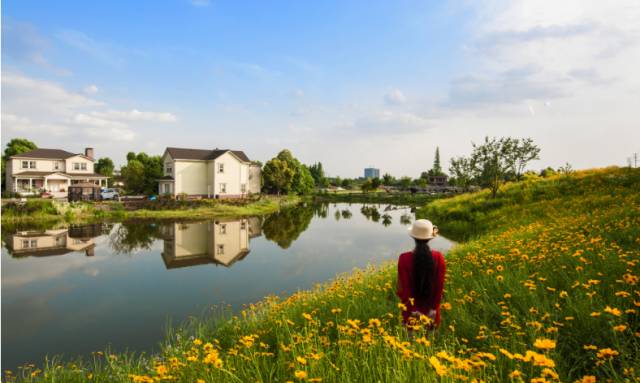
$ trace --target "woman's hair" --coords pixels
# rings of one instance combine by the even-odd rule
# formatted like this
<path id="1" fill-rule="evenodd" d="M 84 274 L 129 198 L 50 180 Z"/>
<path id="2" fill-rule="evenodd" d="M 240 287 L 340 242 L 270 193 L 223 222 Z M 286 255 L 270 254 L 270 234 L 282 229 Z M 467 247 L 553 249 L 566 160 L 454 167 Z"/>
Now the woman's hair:
<path id="1" fill-rule="evenodd" d="M 413 297 L 418 302 L 429 302 L 432 298 L 433 292 L 434 274 L 435 266 L 428 240 L 423 240 L 415 239 L 415 248 L 413 258 Z"/>

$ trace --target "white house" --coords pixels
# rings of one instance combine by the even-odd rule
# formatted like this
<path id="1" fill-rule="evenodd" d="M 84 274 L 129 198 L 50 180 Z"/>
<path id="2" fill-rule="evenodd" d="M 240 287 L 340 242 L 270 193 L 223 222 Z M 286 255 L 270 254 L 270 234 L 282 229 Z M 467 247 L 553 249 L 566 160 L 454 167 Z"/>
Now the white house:
<path id="1" fill-rule="evenodd" d="M 261 188 L 261 170 L 259 166 L 251 162 L 244 152 L 235 150 L 219 149 L 209 150 L 178 148 L 167 147 L 162 157 L 164 168 L 164 176 L 159 179 L 159 195 L 178 195 L 183 194 L 193 196 L 201 196 L 211 198 L 240 197 L 250 194 L 259 193 Z"/>
<path id="2" fill-rule="evenodd" d="M 57 192 L 67 191 L 68 186 L 74 184 L 82 182 L 90 182 L 106 187 L 108 177 L 95 173 L 94 166 L 93 148 L 86 148 L 84 154 L 71 153 L 64 150 L 39 148 L 31 151 L 11 156 L 8 160 L 6 166 L 6 190 L 19 193 L 44 191 Z"/>

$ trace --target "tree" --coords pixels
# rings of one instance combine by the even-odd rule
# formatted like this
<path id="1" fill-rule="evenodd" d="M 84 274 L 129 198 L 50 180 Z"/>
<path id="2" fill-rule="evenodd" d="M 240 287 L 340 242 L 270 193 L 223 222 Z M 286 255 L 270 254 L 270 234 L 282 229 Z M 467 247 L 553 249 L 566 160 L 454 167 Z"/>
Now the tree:
<path id="1" fill-rule="evenodd" d="M 414 181 L 416 181 L 416 185 L 423 189 L 426 188 L 427 184 L 427 179 L 423 178 L 419 178 Z"/>
<path id="2" fill-rule="evenodd" d="M 394 184 L 396 182 L 393 176 L 388 173 L 385 173 L 383 176 L 382 180 L 382 184 L 386 186 L 390 186 Z"/>
<path id="3" fill-rule="evenodd" d="M 372 189 L 372 182 L 370 178 L 368 178 L 363 182 L 361 186 L 361 191 L 362 189 L 363 193 L 366 193 Z"/>
<path id="4" fill-rule="evenodd" d="M 508 159 L 511 163 L 511 170 L 516 180 L 521 180 L 526 166 L 530 161 L 539 159 L 540 148 L 534 144 L 532 138 L 521 139 L 511 139 L 507 138 L 506 140 L 511 140 L 511 150 L 507 155 Z"/>
<path id="5" fill-rule="evenodd" d="M 113 176 L 113 172 L 115 167 L 113 162 L 110 158 L 106 157 L 104 157 L 99 159 L 96 163 L 94 167 L 96 173 L 106 176 L 111 177 Z M 109 178 L 109 183 L 111 183 L 113 179 Z"/>
<path id="6" fill-rule="evenodd" d="M 127 165 L 123 167 L 121 173 L 125 188 L 128 192 L 133 193 L 144 193 L 144 175 L 145 171 L 144 166 L 141 162 L 136 159 L 131 159 L 133 160 L 128 161 Z"/>
<path id="7" fill-rule="evenodd" d="M 377 189 L 381 186 L 382 182 L 379 177 L 374 177 L 376 178 L 372 178 L 371 181 L 372 190 L 376 190 Z"/>
<path id="8" fill-rule="evenodd" d="M 334 180 L 332 184 L 337 187 L 341 186 L 342 181 L 341 177 L 337 176 Z"/>
<path id="9" fill-rule="evenodd" d="M 350 189 L 352 184 L 352 180 L 347 178 L 346 178 L 342 180 L 341 186 L 346 189 Z"/>
<path id="10" fill-rule="evenodd" d="M 143 152 L 136 154 L 131 152 L 127 154 L 127 165 L 123 166 L 121 171 L 126 190 L 131 193 L 142 194 L 153 194 L 157 193 L 158 187 L 158 180 L 163 174 L 163 165 L 161 156 L 150 156 Z"/>
<path id="11" fill-rule="evenodd" d="M 406 177 L 402 177 L 399 181 L 400 187 L 404 190 L 408 189 L 411 185 L 412 180 L 411 177 L 410 177 L 404 176 Z"/>
<path id="12" fill-rule="evenodd" d="M 288 191 L 291 187 L 295 174 L 295 170 L 289 167 L 288 163 L 276 157 L 268 161 L 265 165 L 262 171 L 262 175 L 264 182 L 264 187 L 267 192 L 279 194 Z"/>
<path id="13" fill-rule="evenodd" d="M 511 138 L 503 138 L 499 139 L 485 137 L 484 143 L 480 145 L 473 144 L 472 162 L 476 176 L 481 186 L 488 187 L 491 192 L 494 199 L 501 184 L 512 178 L 518 179 L 529 161 L 538 158 L 539 148 L 533 144 L 531 139 L 522 140 Z"/>
<path id="14" fill-rule="evenodd" d="M 295 176 L 293 180 L 292 191 L 300 195 L 308 194 L 312 192 L 314 188 L 315 183 L 313 177 L 310 172 L 306 165 L 298 163 Z M 325 179 L 323 182 L 327 180 Z"/>
<path id="15" fill-rule="evenodd" d="M 1 178 L 2 190 L 6 189 L 5 188 L 5 171 L 6 161 L 12 156 L 30 151 L 36 149 L 37 149 L 37 145 L 33 142 L 27 139 L 21 138 L 14 138 L 8 142 L 1 160 Z"/>
<path id="16" fill-rule="evenodd" d="M 436 150 L 434 158 L 433 166 L 430 170 L 426 172 L 422 172 L 420 178 L 428 179 L 429 176 L 444 176 L 445 174 L 442 169 L 440 159 L 439 147 L 436 147 Z"/>
<path id="17" fill-rule="evenodd" d="M 319 187 L 324 187 L 328 186 L 328 184 L 323 168 L 321 161 L 308 167 L 312 177 L 313 177 L 316 186 Z"/>
<path id="18" fill-rule="evenodd" d="M 450 159 L 452 160 L 449 169 L 449 171 L 452 176 L 453 177 L 449 180 L 456 185 L 462 187 L 465 191 L 468 190 L 472 182 L 474 175 L 474 167 L 472 163 L 470 158 L 460 157 Z"/>

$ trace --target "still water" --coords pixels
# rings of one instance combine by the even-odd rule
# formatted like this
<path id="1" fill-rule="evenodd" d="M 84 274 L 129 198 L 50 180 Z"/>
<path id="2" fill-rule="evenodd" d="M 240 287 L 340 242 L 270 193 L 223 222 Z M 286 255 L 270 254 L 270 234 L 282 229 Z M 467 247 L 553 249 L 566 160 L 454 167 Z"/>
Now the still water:
<path id="1" fill-rule="evenodd" d="M 229 304 L 236 309 L 270 294 L 286 294 L 331 279 L 338 273 L 396 258 L 399 253 L 413 247 L 406 230 L 415 217 L 409 209 L 382 205 L 332 204 L 295 207 L 266 217 L 208 220 L 193 222 L 132 222 L 16 230 L 2 233 L 2 369 L 11 369 L 28 362 L 41 363 L 46 355 L 79 356 L 110 347 L 117 351 L 153 351 L 163 336 L 168 320 L 178 324 L 190 315 L 197 315 L 212 305 Z M 431 241 L 432 248 L 445 251 L 453 244 L 442 236 Z"/>

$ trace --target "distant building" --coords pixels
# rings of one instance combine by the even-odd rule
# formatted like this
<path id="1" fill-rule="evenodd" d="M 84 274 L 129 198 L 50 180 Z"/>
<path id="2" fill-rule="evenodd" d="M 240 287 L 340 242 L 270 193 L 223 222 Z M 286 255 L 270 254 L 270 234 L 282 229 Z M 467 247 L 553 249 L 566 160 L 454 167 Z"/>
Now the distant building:
<path id="1" fill-rule="evenodd" d="M 364 171 L 364 177 L 365 179 L 372 178 L 379 178 L 380 176 L 380 170 L 376 168 L 365 168 Z"/>
<path id="2" fill-rule="evenodd" d="M 434 186 L 447 186 L 448 184 L 447 182 L 448 178 L 445 174 L 440 176 L 428 176 L 428 184 Z"/>

